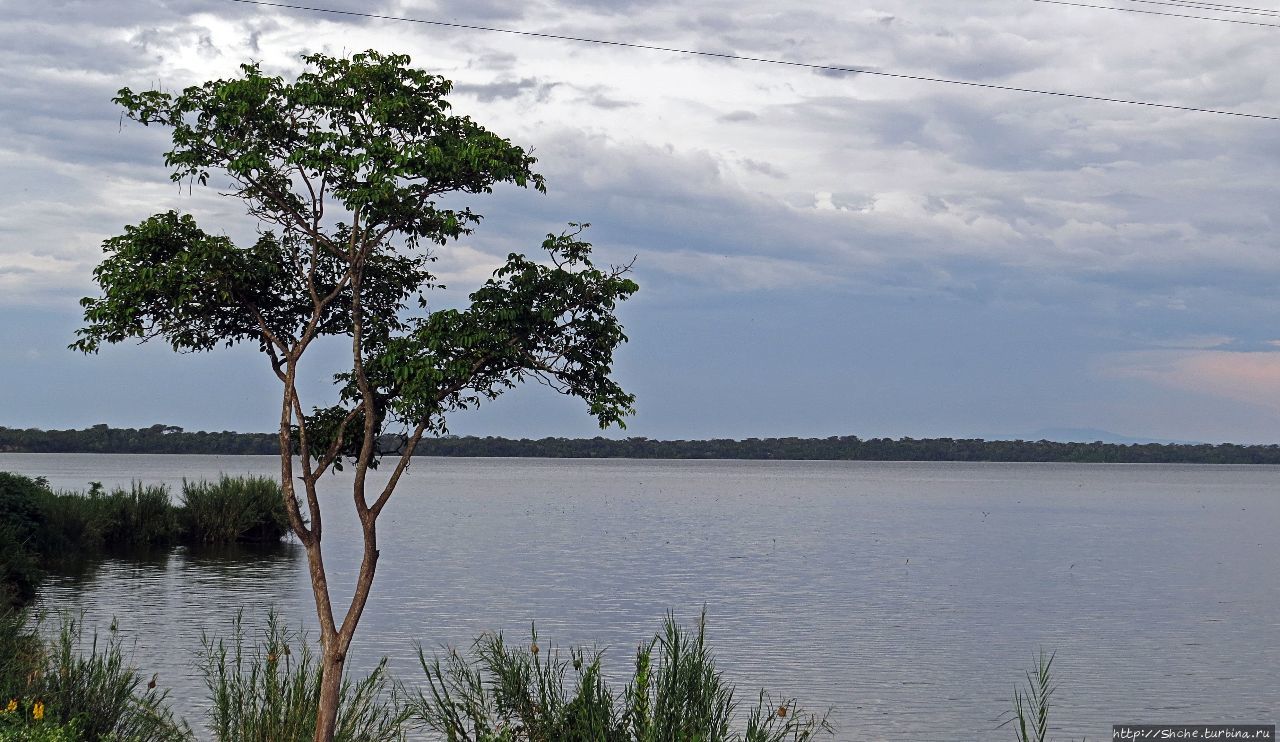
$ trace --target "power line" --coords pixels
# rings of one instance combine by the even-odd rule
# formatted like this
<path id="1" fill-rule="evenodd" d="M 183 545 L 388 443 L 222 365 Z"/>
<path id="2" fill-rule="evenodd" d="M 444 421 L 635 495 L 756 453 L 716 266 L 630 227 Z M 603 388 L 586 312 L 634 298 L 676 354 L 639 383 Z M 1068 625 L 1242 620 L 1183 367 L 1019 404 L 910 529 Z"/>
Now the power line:
<path id="1" fill-rule="evenodd" d="M 1135 8 L 1123 8 L 1111 6 L 1089 4 L 1064 0 L 1030 0 L 1034 2 L 1075 7 L 1108 10 L 1112 11 L 1188 19 L 1202 20 L 1262 27 L 1280 28 L 1280 24 L 1231 18 L 1224 18 L 1183 14 Z M 250 0 L 234 0 L 240 2 L 246 2 Z M 1190 6 L 1177 6 L 1181 7 L 1192 7 Z"/>
<path id="2" fill-rule="evenodd" d="M 1248 7 L 1206 2 L 1199 0 L 1127 0 L 1132 2 L 1145 4 L 1192 8 L 1217 12 L 1267 16 L 1280 16 L 1280 10 Z"/>
<path id="3" fill-rule="evenodd" d="M 758 57 L 744 56 L 720 52 L 701 51 L 634 43 L 510 29 L 316 7 L 256 0 L 229 0 L 233 2 L 262 6 L 421 24 L 435 26 L 600 45 L 777 65 L 832 72 L 860 74 L 915 81 L 955 85 L 992 90 L 1033 94 L 1090 101 L 1131 105 L 1170 110 L 1224 115 L 1263 120 L 1280 121 L 1280 116 L 1143 101 L 986 83 L 851 67 L 818 64 Z M 1046 3 L 1052 0 L 1035 0 Z"/>

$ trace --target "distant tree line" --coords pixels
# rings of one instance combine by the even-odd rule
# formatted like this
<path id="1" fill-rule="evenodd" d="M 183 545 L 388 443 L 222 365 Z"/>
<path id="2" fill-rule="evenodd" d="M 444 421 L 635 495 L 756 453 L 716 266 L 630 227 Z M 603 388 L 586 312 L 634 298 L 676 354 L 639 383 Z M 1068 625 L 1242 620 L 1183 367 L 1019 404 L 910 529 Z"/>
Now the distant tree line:
<path id="1" fill-rule="evenodd" d="M 103 423 L 81 430 L 52 430 L 0 428 L 0 452 L 67 453 L 143 453 L 232 455 L 251 454 L 279 454 L 279 441 L 276 434 L 239 433 L 230 431 L 214 432 L 186 432 L 180 427 L 158 424 L 142 429 L 112 428 Z"/>
<path id="2" fill-rule="evenodd" d="M 424 455 L 441 456 L 567 457 L 580 458 L 810 460 L 1138 463 L 1280 464 L 1280 445 L 1194 444 L 1154 444 L 1066 443 L 1047 441 L 994 441 L 944 438 L 922 439 L 861 438 L 854 436 L 819 438 L 766 438 L 694 440 L 653 440 L 645 438 L 608 439 L 601 437 L 589 439 L 551 438 L 528 440 L 468 436 L 425 439 L 417 450 Z"/>
<path id="3" fill-rule="evenodd" d="M 1224 444 L 1120 444 L 1099 442 L 1007 441 L 942 438 L 920 439 L 863 438 L 848 436 L 821 438 L 766 438 L 694 440 L 655 440 L 642 437 L 623 438 L 574 438 L 510 439 L 498 437 L 450 436 L 422 440 L 417 455 L 463 457 L 623 458 L 652 459 L 853 460 L 898 461 L 1152 463 L 1280 464 L 1280 446 Z M 0 452 L 236 454 L 278 454 L 278 439 L 275 433 L 187 432 L 181 428 L 159 424 L 144 429 L 112 428 L 101 424 L 82 430 L 0 429 Z M 394 435 L 381 442 L 386 450 L 397 448 Z"/>

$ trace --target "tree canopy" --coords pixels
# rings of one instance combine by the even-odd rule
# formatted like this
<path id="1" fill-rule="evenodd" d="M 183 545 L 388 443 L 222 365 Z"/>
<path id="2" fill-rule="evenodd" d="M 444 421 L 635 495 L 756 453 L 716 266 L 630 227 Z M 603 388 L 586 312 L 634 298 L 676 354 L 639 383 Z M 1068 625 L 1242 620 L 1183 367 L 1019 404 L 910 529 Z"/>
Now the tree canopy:
<path id="1" fill-rule="evenodd" d="M 164 155 L 172 180 L 192 186 L 228 181 L 224 193 L 241 199 L 259 231 L 247 247 L 201 228 L 191 215 L 166 210 L 103 242 L 105 257 L 93 273 L 102 295 L 82 299 L 85 323 L 72 347 L 89 353 L 128 339 L 161 339 L 178 351 L 203 351 L 249 341 L 260 348 L 283 387 L 278 438 L 282 481 L 292 528 L 307 549 L 324 653 L 322 702 L 316 740 L 332 738 L 342 664 L 372 584 L 377 558 L 376 521 L 424 434 L 445 432 L 448 415 L 492 398 L 530 378 L 583 400 L 600 425 L 621 424 L 635 402 L 612 378 L 613 351 L 627 339 L 614 310 L 637 290 L 626 266 L 597 268 L 579 223 L 542 241 L 542 259 L 512 253 L 462 309 L 428 310 L 427 294 L 438 285 L 430 270 L 434 248 L 471 233 L 482 217 L 467 206 L 445 206 L 443 198 L 489 193 L 499 183 L 545 190 L 530 153 L 450 110 L 448 80 L 411 67 L 409 57 L 370 51 L 341 59 L 313 53 L 302 58 L 308 69 L 291 82 L 264 74 L 257 64 L 241 65 L 241 77 L 186 88 L 180 93 L 121 89 L 115 100 L 135 122 L 169 128 L 173 147 Z M 335 617 L 321 553 L 322 517 L 315 482 L 346 459 L 354 467 L 353 502 L 363 528 L 364 551 L 354 595 L 342 620 Z M 304 353 L 326 335 L 350 338 L 350 363 L 334 371 L 336 394 L 306 411 L 296 382 Z M 397 460 L 385 486 L 366 492 L 366 473 L 388 452 Z M 301 476 L 295 474 L 293 453 L 300 454 Z"/>

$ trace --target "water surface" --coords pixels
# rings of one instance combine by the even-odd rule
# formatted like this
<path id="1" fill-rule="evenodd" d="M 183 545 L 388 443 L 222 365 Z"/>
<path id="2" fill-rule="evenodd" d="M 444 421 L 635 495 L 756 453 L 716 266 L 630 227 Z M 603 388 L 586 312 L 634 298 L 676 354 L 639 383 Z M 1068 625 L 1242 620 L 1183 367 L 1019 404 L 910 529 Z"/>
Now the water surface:
<path id="1" fill-rule="evenodd" d="M 380 573 L 353 651 L 356 665 L 367 667 L 386 654 L 398 676 L 418 680 L 413 643 L 464 645 L 485 629 L 523 637 L 531 620 L 557 644 L 597 644 L 620 678 L 638 642 L 652 635 L 667 610 L 689 623 L 706 607 L 710 639 L 727 674 L 745 689 L 763 686 L 832 709 L 840 740 L 1009 740 L 1010 730 L 992 731 L 1018 680 L 1040 647 L 1057 652 L 1056 738 L 1108 739 L 1113 722 L 1275 723 L 1280 705 L 1280 555 L 1273 536 L 1280 521 L 1280 468 L 1219 466 L 479 459 L 418 459 L 383 516 Z M 102 627 L 117 616 L 143 673 L 159 672 L 182 712 L 199 715 L 205 690 L 192 665 L 202 631 L 225 633 L 238 610 L 257 624 L 272 606 L 294 624 L 315 625 L 304 557 L 296 543 L 264 552 L 175 550 L 146 560 L 108 560 L 80 575 L 54 577 L 43 589 L 43 606 L 81 610 Z M 161 482 L 239 473 L 279 474 L 272 457 L 0 454 L 0 469 L 47 477 L 54 487 Z M 327 564 L 338 592 L 349 592 L 360 547 L 350 504 L 349 473 L 325 480 Z"/>

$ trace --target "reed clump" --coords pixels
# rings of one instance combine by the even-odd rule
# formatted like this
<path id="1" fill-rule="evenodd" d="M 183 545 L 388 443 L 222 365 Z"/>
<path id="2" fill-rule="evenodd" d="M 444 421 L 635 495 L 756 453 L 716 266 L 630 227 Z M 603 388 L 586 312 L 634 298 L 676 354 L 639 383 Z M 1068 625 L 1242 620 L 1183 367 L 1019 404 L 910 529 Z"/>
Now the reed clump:
<path id="1" fill-rule="evenodd" d="M 125 740 L 132 742 L 183 742 L 193 739 L 190 729 L 173 715 L 167 704 L 166 692 L 150 684 L 144 685 L 137 671 L 128 666 L 121 642 L 113 626 L 105 639 L 95 631 L 86 637 L 81 621 L 64 616 L 53 639 L 42 639 L 39 619 L 13 609 L 0 611 L 0 712 L 0 739 L 52 740 L 65 738 L 86 742 Z"/>
<path id="2" fill-rule="evenodd" d="M 176 543 L 181 536 L 178 513 L 171 502 L 168 487 L 164 485 L 145 485 L 140 482 L 133 482 L 129 489 L 117 488 L 105 493 L 100 485 L 94 488 L 84 497 L 69 493 L 55 498 L 58 502 L 73 509 L 77 507 L 84 510 L 91 529 L 98 541 L 95 545 L 97 549 L 142 549 L 170 546 Z"/>
<path id="3" fill-rule="evenodd" d="M 224 475 L 215 482 L 200 481 L 193 483 L 184 480 L 180 513 L 185 540 L 192 543 L 211 544 L 224 544 L 238 542 L 265 542 L 278 541 L 289 533 L 290 528 L 280 485 L 275 480 L 265 477 L 231 477 Z"/>
<path id="4" fill-rule="evenodd" d="M 218 742 L 276 742 L 280 740 L 311 740 L 314 736 L 320 692 L 321 666 L 305 633 L 286 629 L 274 612 L 269 615 L 267 625 L 256 640 L 247 640 L 240 616 L 234 622 L 230 640 L 205 638 L 200 667 L 210 693 L 209 727 Z M 346 679 L 342 686 L 335 738 L 336 742 L 379 742 L 405 739 L 403 725 L 408 713 L 397 701 L 384 661 L 371 674 L 359 679 Z"/>
<path id="5" fill-rule="evenodd" d="M 622 693 L 612 694 L 601 676 L 601 652 L 573 649 L 565 657 L 552 647 L 540 648 L 535 630 L 529 645 L 512 646 L 493 633 L 479 637 L 472 660 L 450 651 L 445 664 L 418 654 L 427 676 L 427 690 L 412 691 L 388 677 L 385 659 L 368 675 L 343 681 L 335 741 L 342 742 L 382 742 L 406 739 L 410 732 L 429 730 L 453 742 L 655 742 L 673 740 L 707 742 L 802 742 L 833 731 L 826 718 L 802 711 L 794 699 L 775 699 L 761 691 L 748 709 L 737 703 L 734 686 L 723 679 L 706 644 L 704 620 L 695 632 L 684 632 L 669 615 L 661 632 L 638 650 L 635 675 Z M 195 739 L 191 727 L 174 717 L 153 677 L 145 686 L 136 670 L 128 667 L 114 624 L 104 640 L 95 632 L 87 639 L 80 621 L 64 616 L 55 636 L 46 639 L 28 613 L 0 611 L 0 740 L 182 742 Z M 273 612 L 259 635 L 250 637 L 238 615 L 227 638 L 204 637 L 199 667 L 210 693 L 206 733 L 219 742 L 271 742 L 312 739 L 320 690 L 320 662 L 306 633 L 288 629 Z"/>
<path id="6" fill-rule="evenodd" d="M 215 482 L 184 482 L 180 505 L 173 502 L 168 486 L 135 483 L 109 491 L 94 481 L 87 492 L 53 492 L 44 479 L 0 472 L 0 605 L 29 602 L 45 570 L 68 561 L 81 560 L 104 554 L 173 547 L 180 544 L 193 545 L 280 541 L 290 532 L 282 492 L 277 482 L 265 477 L 221 477 Z"/>
<path id="7" fill-rule="evenodd" d="M 638 649 L 634 674 L 621 694 L 612 693 L 601 676 L 601 652 L 573 648 L 566 657 L 552 648 L 541 648 L 534 628 L 529 645 L 511 646 L 498 634 L 482 635 L 474 644 L 473 658 L 449 650 L 443 663 L 438 657 L 429 661 L 419 648 L 419 658 L 429 685 L 406 701 L 415 721 L 452 742 L 657 742 L 661 740 L 698 740 L 702 742 L 800 742 L 835 733 L 826 717 L 799 708 L 795 699 L 774 697 L 761 690 L 746 711 L 736 697 L 736 687 L 723 678 L 705 641 L 705 616 L 694 632 L 684 631 L 669 614 L 660 633 Z"/>

